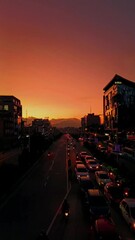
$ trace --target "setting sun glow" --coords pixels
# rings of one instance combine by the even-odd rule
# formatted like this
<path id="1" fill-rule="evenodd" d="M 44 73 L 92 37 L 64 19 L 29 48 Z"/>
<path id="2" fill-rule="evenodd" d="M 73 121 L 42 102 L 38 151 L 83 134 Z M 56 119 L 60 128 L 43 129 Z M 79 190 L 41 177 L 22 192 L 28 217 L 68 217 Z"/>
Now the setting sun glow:
<path id="1" fill-rule="evenodd" d="M 51 118 L 72 117 L 80 118 L 86 114 L 92 112 L 96 114 L 102 114 L 103 110 L 103 89 L 109 81 L 113 78 L 116 73 L 132 81 L 135 81 L 135 70 L 134 66 L 135 60 L 135 35 L 133 31 L 135 20 L 134 8 L 135 4 L 134 0 L 127 5 L 125 0 L 121 1 L 80 1 L 76 0 L 72 1 L 62 1 L 58 0 L 46 1 L 40 0 L 36 1 L 30 0 L 19 1 L 1 0 L 0 3 L 0 51 L 1 55 L 0 62 L 1 83 L 0 89 L 1 95 L 12 95 L 20 99 L 22 104 L 24 117 L 31 116 L 43 118 L 47 117 Z"/>

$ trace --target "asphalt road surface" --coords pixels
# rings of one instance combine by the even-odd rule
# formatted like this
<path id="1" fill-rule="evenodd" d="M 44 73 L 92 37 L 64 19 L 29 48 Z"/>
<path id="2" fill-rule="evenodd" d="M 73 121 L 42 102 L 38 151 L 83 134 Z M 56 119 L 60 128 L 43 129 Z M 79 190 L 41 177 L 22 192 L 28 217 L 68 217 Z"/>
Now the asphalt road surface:
<path id="1" fill-rule="evenodd" d="M 72 171 L 75 166 L 76 152 L 79 152 L 83 150 L 88 150 L 84 146 L 79 143 L 73 142 L 70 147 L 69 151 L 67 151 L 67 139 L 65 135 L 56 142 L 50 147 L 51 155 L 49 158 L 46 152 L 40 160 L 32 168 L 26 175 L 16 189 L 3 204 L 0 209 L 0 240 L 37 240 L 38 237 L 42 229 L 46 231 L 50 240 L 89 240 L 87 239 L 96 240 L 92 230 L 88 213 L 84 211 L 79 192 L 79 186 L 73 174 L 71 181 L 67 176 L 68 171 L 67 166 L 67 161 L 70 157 L 72 161 Z M 124 240 L 131 240 L 135 239 L 135 235 L 131 232 L 122 217 L 116 209 L 111 208 L 111 212 L 113 220 L 117 228 Z M 61 205 L 66 195 L 70 204 L 70 213 L 68 222 L 63 221 L 61 210 Z M 74 143 L 76 147 L 73 149 Z"/>

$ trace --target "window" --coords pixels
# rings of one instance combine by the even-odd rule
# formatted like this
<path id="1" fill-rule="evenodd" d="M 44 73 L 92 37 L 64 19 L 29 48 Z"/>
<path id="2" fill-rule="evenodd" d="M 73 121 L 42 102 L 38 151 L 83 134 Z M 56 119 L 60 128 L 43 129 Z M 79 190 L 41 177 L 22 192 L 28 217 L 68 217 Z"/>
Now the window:
<path id="1" fill-rule="evenodd" d="M 4 105 L 4 110 L 8 111 L 9 110 L 9 106 L 8 105 Z"/>
<path id="2" fill-rule="evenodd" d="M 14 112 L 17 112 L 17 106 L 14 105 Z"/>
<path id="3" fill-rule="evenodd" d="M 0 110 L 3 110 L 3 106 L 1 104 L 0 106 Z"/>

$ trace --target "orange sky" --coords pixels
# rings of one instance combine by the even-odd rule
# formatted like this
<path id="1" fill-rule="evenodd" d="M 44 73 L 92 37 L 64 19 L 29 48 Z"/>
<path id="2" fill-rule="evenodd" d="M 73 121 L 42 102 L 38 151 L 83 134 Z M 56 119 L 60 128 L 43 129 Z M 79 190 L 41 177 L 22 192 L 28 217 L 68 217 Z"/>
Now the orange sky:
<path id="1" fill-rule="evenodd" d="M 80 118 L 89 113 L 102 114 L 103 96 L 103 89 L 108 82 L 113 78 L 116 73 L 132 81 L 135 81 L 135 19 L 135 1 L 117 0 L 112 1 L 101 0 L 39 0 L 0 0 L 0 87 L 0 95 L 13 95 L 21 100 L 23 108 L 23 116 L 26 117 L 26 111 L 28 116 L 56 118 L 65 117 L 75 117 Z"/>

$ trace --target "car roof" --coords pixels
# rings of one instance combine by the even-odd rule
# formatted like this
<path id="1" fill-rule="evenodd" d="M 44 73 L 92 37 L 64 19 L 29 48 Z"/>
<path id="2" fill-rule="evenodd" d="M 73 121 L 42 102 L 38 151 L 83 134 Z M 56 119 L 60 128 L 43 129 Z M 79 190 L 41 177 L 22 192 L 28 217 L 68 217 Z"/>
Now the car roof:
<path id="1" fill-rule="evenodd" d="M 89 154 L 85 151 L 81 151 L 83 152 L 80 152 L 80 154 L 87 154 L 87 155 Z"/>
<path id="2" fill-rule="evenodd" d="M 90 181 L 91 180 L 90 176 L 80 176 L 80 181 Z"/>
<path id="3" fill-rule="evenodd" d="M 90 157 L 91 159 L 95 158 L 91 155 L 86 155 L 85 158 Z"/>
<path id="4" fill-rule="evenodd" d="M 88 160 L 88 163 L 94 163 L 98 164 L 99 163 L 95 160 L 97 159 L 92 159 Z"/>
<path id="5" fill-rule="evenodd" d="M 88 195 L 93 196 L 101 196 L 101 193 L 99 189 L 88 189 Z"/>
<path id="6" fill-rule="evenodd" d="M 103 218 L 99 218 L 101 219 L 97 219 L 95 223 L 96 225 L 96 230 L 97 228 L 98 232 L 102 233 L 100 232 L 106 232 L 106 235 L 108 233 L 112 233 L 116 232 L 116 230 L 115 225 L 108 220 L 109 219 Z"/>
<path id="7" fill-rule="evenodd" d="M 102 171 L 97 171 L 94 173 L 103 174 L 108 174 L 108 172 L 106 171 L 104 171 L 100 170 Z"/>
<path id="8" fill-rule="evenodd" d="M 80 160 L 76 160 L 76 164 L 82 164 L 84 163 Z"/>
<path id="9" fill-rule="evenodd" d="M 76 168 L 86 168 L 86 166 L 82 163 L 78 163 L 80 164 L 76 164 Z"/>

